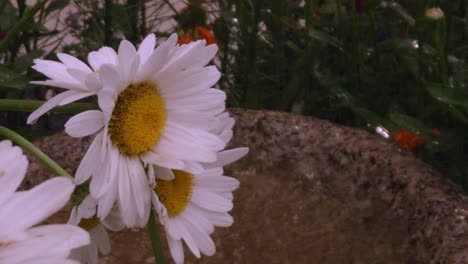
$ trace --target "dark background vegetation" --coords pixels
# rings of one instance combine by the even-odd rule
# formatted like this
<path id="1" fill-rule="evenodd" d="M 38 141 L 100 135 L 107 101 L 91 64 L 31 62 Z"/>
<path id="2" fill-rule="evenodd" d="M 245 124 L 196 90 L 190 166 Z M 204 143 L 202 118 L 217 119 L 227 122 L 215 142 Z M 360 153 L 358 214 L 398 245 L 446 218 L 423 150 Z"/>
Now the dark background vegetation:
<path id="1" fill-rule="evenodd" d="M 341 124 L 375 131 L 376 127 L 384 128 L 391 135 L 405 129 L 422 138 L 424 143 L 413 151 L 444 174 L 468 188 L 468 90 L 467 86 L 468 70 L 468 2 L 463 0 L 428 1 L 328 0 L 317 1 L 273 0 L 230 0 L 210 1 L 194 0 L 175 5 L 173 1 L 111 0 L 99 1 L 40 1 L 33 7 L 26 6 L 25 1 L 18 0 L 15 7 L 8 1 L 0 1 L 0 50 L 3 62 L 0 66 L 0 98 L 20 98 L 43 99 L 47 88 L 32 86 L 28 81 L 45 78 L 30 69 L 34 58 L 41 57 L 56 59 L 54 53 L 58 51 L 66 52 L 85 60 L 87 53 L 104 45 L 116 48 L 121 39 L 125 38 L 137 44 L 147 33 L 154 33 L 161 39 L 174 32 L 188 32 L 196 26 L 203 26 L 213 31 L 220 49 L 215 60 L 223 75 L 218 87 L 228 93 L 228 106 L 254 109 L 273 109 L 318 117 Z M 33 138 L 61 128 L 65 116 L 54 115 L 44 118 L 32 129 L 24 124 L 27 114 L 4 112 L 0 114 L 0 122 L 16 129 Z M 425 14 L 432 8 L 441 8 L 444 17 L 435 20 Z M 67 5 L 76 6 L 63 17 L 58 16 Z M 27 20 L 17 33 L 12 30 L 22 19 Z M 64 36 L 71 36 L 77 40 L 72 44 L 65 42 Z M 56 21 L 56 27 L 45 27 L 48 21 Z M 432 133 L 432 128 L 437 128 L 441 135 Z"/>

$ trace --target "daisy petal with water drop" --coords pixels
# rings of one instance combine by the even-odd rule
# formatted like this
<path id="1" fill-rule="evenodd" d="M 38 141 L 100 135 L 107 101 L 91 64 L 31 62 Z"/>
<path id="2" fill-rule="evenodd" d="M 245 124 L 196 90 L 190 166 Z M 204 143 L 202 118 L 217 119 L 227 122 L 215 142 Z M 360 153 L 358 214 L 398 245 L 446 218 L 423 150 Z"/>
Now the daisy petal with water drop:
<path id="1" fill-rule="evenodd" d="M 28 163 L 20 148 L 12 146 L 11 141 L 0 141 L 0 263 L 18 264 L 37 263 L 78 263 L 68 258 L 73 249 L 89 244 L 90 240 L 88 233 L 82 229 L 75 226 L 60 224 L 35 226 L 60 209 L 68 202 L 75 186 L 71 180 L 61 177 L 50 179 L 27 191 L 16 191 L 25 175 Z"/>

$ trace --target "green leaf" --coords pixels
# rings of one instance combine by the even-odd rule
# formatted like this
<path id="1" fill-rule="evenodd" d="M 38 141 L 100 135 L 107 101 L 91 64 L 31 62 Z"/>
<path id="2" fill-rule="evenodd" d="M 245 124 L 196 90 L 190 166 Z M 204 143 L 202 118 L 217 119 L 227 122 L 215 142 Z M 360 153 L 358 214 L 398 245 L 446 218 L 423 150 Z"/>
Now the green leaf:
<path id="1" fill-rule="evenodd" d="M 16 72 L 5 67 L 0 65 L 0 88 L 7 88 L 22 89 L 24 88 L 28 85 L 29 81 L 26 77 Z"/>
<path id="2" fill-rule="evenodd" d="M 0 30 L 2 31 L 6 31 L 11 27 L 17 22 L 17 17 L 18 13 L 16 8 L 12 5 L 10 1 L 5 1 L 5 2 L 1 4 L 5 6 L 3 8 L 0 12 Z"/>
<path id="3" fill-rule="evenodd" d="M 382 117 L 376 113 L 368 110 L 367 109 L 355 106 L 351 106 L 351 110 L 364 119 L 374 128 L 379 126 L 380 127 L 384 128 L 392 134 L 400 129 L 400 128 L 391 121 L 387 119 Z"/>
<path id="4" fill-rule="evenodd" d="M 402 18 L 411 26 L 414 26 L 415 24 L 415 20 L 401 5 L 393 1 L 387 5 L 393 10 Z"/>
<path id="5" fill-rule="evenodd" d="M 404 114 L 398 113 L 392 113 L 394 114 L 390 114 L 390 120 L 396 124 L 401 128 L 408 130 L 420 136 L 424 139 L 429 139 L 431 138 L 430 129 L 421 121 L 420 120 Z"/>
<path id="6" fill-rule="evenodd" d="M 335 47 L 339 49 L 339 50 L 343 50 L 343 46 L 341 42 L 336 38 L 330 35 L 320 31 L 316 30 L 312 28 L 309 28 L 309 36 L 312 38 L 320 41 Z"/>
<path id="7" fill-rule="evenodd" d="M 446 104 L 460 106 L 468 110 L 468 94 L 464 93 L 457 89 L 447 87 L 441 84 L 431 83 L 427 83 L 426 89 L 430 94 L 433 97 L 437 100 Z"/>
<path id="8" fill-rule="evenodd" d="M 43 55 L 44 53 L 44 51 L 40 50 L 34 50 L 34 51 L 27 53 L 27 54 L 16 59 L 14 65 L 13 64 L 14 69 L 18 72 L 22 72 L 26 70 L 33 65 L 33 60 Z"/>
<path id="9" fill-rule="evenodd" d="M 64 8 L 69 4 L 70 0 L 54 0 L 48 5 L 45 11 L 47 12 L 45 13 L 50 13 L 54 11 L 59 10 Z"/>

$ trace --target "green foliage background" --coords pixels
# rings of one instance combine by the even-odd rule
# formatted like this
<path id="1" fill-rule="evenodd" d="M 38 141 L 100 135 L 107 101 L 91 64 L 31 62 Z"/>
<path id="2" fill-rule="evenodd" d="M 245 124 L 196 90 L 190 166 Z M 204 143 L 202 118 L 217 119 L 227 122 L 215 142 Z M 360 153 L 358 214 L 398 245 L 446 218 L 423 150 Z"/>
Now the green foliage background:
<path id="1" fill-rule="evenodd" d="M 137 43 L 149 32 L 163 38 L 174 32 L 188 31 L 198 24 L 213 29 L 220 48 L 216 61 L 223 75 L 218 87 L 228 92 L 228 105 L 254 109 L 272 109 L 319 117 L 338 123 L 374 131 L 377 126 L 383 127 L 391 134 L 405 128 L 424 139 L 426 145 L 415 150 L 416 154 L 457 182 L 468 188 L 468 84 L 468 2 L 461 0 L 419 1 L 345 0 L 298 1 L 270 0 L 227 0 L 211 1 L 193 0 L 185 3 L 183 8 L 175 7 L 170 0 L 158 1 L 126 0 L 122 1 L 58 1 L 47 1 L 2 51 L 5 62 L 0 65 L 0 98 L 15 98 L 33 95 L 40 98 L 46 89 L 32 86 L 28 81 L 43 78 L 30 69 L 33 59 L 40 56 L 53 59 L 57 48 L 85 60 L 88 52 L 104 45 L 116 48 L 122 37 Z M 9 31 L 17 24 L 28 8 L 23 1 L 18 1 L 17 8 L 5 1 L 0 5 L 0 30 Z M 44 27 L 45 20 L 55 17 L 64 6 L 75 5 L 79 15 L 70 15 L 65 31 Z M 80 41 L 64 46 L 60 41 L 47 47 L 41 46 L 41 40 L 54 36 L 64 37 L 59 34 L 70 34 Z M 426 17 L 426 10 L 438 6 L 444 13 L 443 18 L 437 20 Z M 10 123 L 22 116 L 10 112 Z M 431 134 L 431 128 L 439 128 L 441 135 Z M 37 127 L 48 129 L 48 124 L 44 122 Z"/>

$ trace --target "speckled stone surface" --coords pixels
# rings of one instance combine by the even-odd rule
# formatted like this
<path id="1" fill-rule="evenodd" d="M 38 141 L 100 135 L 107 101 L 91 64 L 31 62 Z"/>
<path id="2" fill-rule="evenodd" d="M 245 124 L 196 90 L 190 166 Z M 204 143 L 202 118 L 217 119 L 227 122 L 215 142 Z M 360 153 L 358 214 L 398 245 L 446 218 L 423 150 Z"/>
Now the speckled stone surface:
<path id="1" fill-rule="evenodd" d="M 241 186 L 235 193 L 233 216 L 235 220 L 233 227 L 216 229 L 213 237 L 217 246 L 217 254 L 197 260 L 186 249 L 187 263 L 458 263 L 468 263 L 468 198 L 461 189 L 407 151 L 400 149 L 397 145 L 364 131 L 336 125 L 326 121 L 284 113 L 265 111 L 247 111 L 235 109 L 230 111 L 237 121 L 231 147 L 250 146 L 250 153 L 240 161 L 226 169 L 226 173 L 240 180 Z M 111 234 L 113 249 L 111 255 L 101 258 L 101 263 L 154 263 L 147 235 L 144 230 L 127 230 Z M 72 139 L 61 133 L 41 140 L 35 143 L 70 172 L 74 172 L 89 143 L 90 139 Z M 42 181 L 50 175 L 43 167 L 31 159 L 28 175 L 23 187 L 28 188 Z M 63 210 L 54 220 L 60 219 L 65 220 L 67 211 Z"/>

